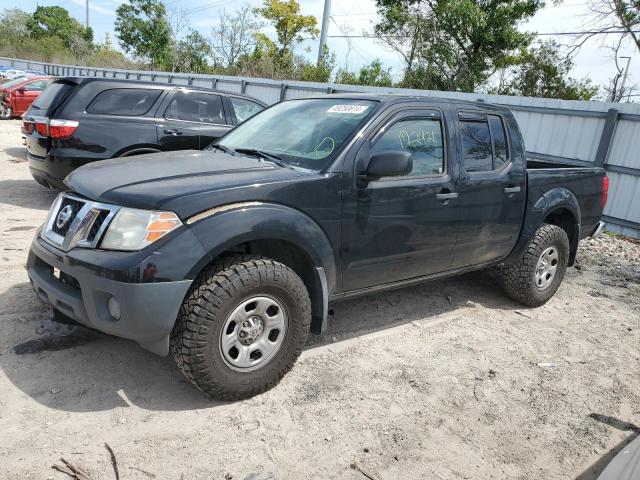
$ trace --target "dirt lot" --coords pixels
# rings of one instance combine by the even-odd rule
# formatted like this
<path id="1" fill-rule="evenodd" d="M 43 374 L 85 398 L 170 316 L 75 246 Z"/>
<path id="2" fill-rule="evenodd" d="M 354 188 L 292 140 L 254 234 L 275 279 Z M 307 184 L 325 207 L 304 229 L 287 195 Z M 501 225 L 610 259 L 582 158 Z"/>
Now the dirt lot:
<path id="1" fill-rule="evenodd" d="M 312 339 L 296 366 L 274 390 L 250 400 L 236 403 L 212 403 L 184 381 L 169 359 L 156 356 L 125 340 L 54 326 L 31 292 L 24 266 L 35 227 L 41 223 L 55 194 L 35 184 L 29 174 L 16 120 L 0 124 L 0 477 L 11 479 L 70 478 L 50 468 L 62 457 L 90 472 L 93 479 L 115 479 L 106 443 L 113 447 L 121 479 L 260 479 L 366 479 L 365 475 L 349 466 L 354 463 L 380 480 L 415 479 L 594 479 L 614 453 L 639 432 L 640 412 L 640 244 L 607 237 L 582 243 L 578 267 L 571 270 L 557 295 L 544 308 L 526 309 L 504 298 L 490 274 L 479 273 L 335 305 L 328 335 Z"/>

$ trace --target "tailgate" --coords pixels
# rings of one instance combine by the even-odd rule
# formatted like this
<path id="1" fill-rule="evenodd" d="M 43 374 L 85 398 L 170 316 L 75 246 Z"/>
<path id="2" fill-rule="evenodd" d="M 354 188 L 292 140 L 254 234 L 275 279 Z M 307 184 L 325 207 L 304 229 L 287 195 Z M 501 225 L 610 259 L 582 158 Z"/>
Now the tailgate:
<path id="1" fill-rule="evenodd" d="M 47 130 L 40 125 L 46 124 L 53 113 L 69 95 L 78 83 L 70 79 L 60 79 L 53 82 L 38 96 L 29 109 L 23 116 L 23 133 L 25 134 L 26 144 L 29 156 L 34 159 L 45 159 L 51 146 L 51 141 L 47 134 Z"/>

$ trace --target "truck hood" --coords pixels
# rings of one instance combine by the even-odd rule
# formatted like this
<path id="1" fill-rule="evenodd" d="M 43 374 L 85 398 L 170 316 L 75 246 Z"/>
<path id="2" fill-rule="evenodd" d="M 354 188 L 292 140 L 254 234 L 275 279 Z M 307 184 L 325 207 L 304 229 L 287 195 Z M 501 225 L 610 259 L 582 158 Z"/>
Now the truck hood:
<path id="1" fill-rule="evenodd" d="M 91 200 L 135 208 L 150 209 L 167 208 L 178 199 L 200 194 L 221 193 L 226 190 L 242 187 L 258 187 L 262 185 L 287 181 L 300 176 L 308 176 L 309 173 L 282 167 L 250 157 L 226 154 L 222 152 L 189 150 L 148 154 L 130 157 L 111 159 L 88 164 L 76 170 L 69 175 L 65 182 L 71 190 Z M 253 194 L 247 191 L 246 195 L 249 200 Z M 179 212 L 175 213 L 186 215 L 193 212 Z"/>

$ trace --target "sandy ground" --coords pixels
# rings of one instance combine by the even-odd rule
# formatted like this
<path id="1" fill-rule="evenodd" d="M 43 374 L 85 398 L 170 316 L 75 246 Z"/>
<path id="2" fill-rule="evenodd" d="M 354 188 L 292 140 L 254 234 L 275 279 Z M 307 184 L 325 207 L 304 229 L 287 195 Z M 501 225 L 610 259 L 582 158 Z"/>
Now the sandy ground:
<path id="1" fill-rule="evenodd" d="M 61 457 L 90 472 L 93 479 L 115 479 L 106 443 L 113 447 L 121 479 L 367 479 L 364 474 L 350 467 L 354 463 L 377 479 L 594 479 L 623 444 L 639 434 L 640 415 L 640 245 L 609 237 L 582 243 L 578 268 L 571 269 L 557 295 L 542 308 L 526 309 L 504 298 L 490 274 L 478 273 L 335 305 L 327 336 L 313 339 L 295 367 L 273 391 L 239 403 L 212 403 L 187 384 L 169 359 L 152 355 L 131 342 L 87 332 L 56 328 L 32 293 L 24 267 L 33 231 L 43 220 L 55 194 L 39 186 L 30 178 L 16 120 L 0 124 L 0 479 L 60 479 L 69 477 L 50 469 Z"/>

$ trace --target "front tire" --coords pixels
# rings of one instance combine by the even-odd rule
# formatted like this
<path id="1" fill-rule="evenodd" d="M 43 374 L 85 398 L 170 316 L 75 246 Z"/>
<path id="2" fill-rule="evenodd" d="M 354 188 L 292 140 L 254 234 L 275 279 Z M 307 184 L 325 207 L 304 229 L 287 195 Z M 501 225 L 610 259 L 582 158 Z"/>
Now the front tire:
<path id="1" fill-rule="evenodd" d="M 292 367 L 306 342 L 311 322 L 311 309 L 309 296 L 304 284 L 295 272 L 283 264 L 267 258 L 238 256 L 224 259 L 209 267 L 198 277 L 184 301 L 171 335 L 171 352 L 177 365 L 189 381 L 212 398 L 223 400 L 236 400 L 250 397 L 274 387 Z"/>
<path id="2" fill-rule="evenodd" d="M 559 287 L 565 275 L 570 251 L 568 236 L 562 228 L 551 224 L 544 224 L 537 230 L 526 251 L 520 260 L 513 264 L 503 266 L 501 271 L 504 290 L 511 299 L 530 307 L 537 307 L 546 303 L 555 293 Z"/>

